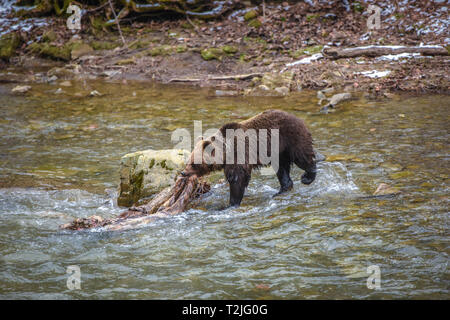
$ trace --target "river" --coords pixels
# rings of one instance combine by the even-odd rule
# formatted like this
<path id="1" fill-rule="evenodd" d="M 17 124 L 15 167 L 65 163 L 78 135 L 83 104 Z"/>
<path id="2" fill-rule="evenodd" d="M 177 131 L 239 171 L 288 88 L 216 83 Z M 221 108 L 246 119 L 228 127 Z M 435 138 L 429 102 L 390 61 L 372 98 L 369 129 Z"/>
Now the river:
<path id="1" fill-rule="evenodd" d="M 214 90 L 181 86 L 168 86 L 137 82 L 117 83 L 101 81 L 79 81 L 57 93 L 58 85 L 36 83 L 27 95 L 19 96 L 10 94 L 13 84 L 0 84 L 0 153 L 0 298 L 18 299 L 362 299 L 449 298 L 450 275 L 448 270 L 449 252 L 449 96 L 431 95 L 416 97 L 400 95 L 388 100 L 371 100 L 362 96 L 343 104 L 333 113 L 319 114 L 315 92 L 300 92 L 288 97 L 216 97 Z M 203 130 L 220 126 L 226 122 L 243 120 L 269 108 L 278 108 L 292 113 L 305 120 L 313 135 L 316 149 L 334 161 L 320 162 L 316 181 L 308 187 L 300 183 L 301 169 L 293 168 L 294 191 L 272 198 L 279 186 L 276 177 L 254 174 L 240 208 L 221 210 L 228 202 L 228 188 L 224 183 L 213 186 L 212 191 L 201 198 L 195 207 L 179 215 L 160 220 L 138 229 L 120 232 L 84 231 L 61 231 L 57 227 L 78 217 L 97 215 L 111 217 L 124 210 L 116 205 L 120 157 L 138 150 L 172 148 L 171 133 L 177 128 L 193 129 L 193 120 L 203 120 Z M 380 183 L 387 183 L 403 191 L 397 197 L 369 198 Z M 81 290 L 70 290 L 67 286 L 68 266 L 78 266 L 81 274 Z M 381 281 L 378 289 L 367 288 L 370 266 L 379 268 Z M 95 89 L 102 96 L 88 96 Z"/>

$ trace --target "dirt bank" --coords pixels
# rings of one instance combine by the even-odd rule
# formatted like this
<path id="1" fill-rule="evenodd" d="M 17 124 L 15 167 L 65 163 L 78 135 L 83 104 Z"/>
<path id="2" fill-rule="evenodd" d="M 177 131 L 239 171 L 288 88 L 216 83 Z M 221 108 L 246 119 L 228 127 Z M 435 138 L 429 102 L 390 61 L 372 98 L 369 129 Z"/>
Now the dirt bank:
<path id="1" fill-rule="evenodd" d="M 267 4 L 264 9 L 250 4 L 246 8 L 234 12 L 220 20 L 205 21 L 186 19 L 143 21 L 139 19 L 123 21 L 121 29 L 125 41 L 124 45 L 115 26 L 108 29 L 95 27 L 94 19 L 84 19 L 81 31 L 74 34 L 67 28 L 65 19 L 49 17 L 44 25 L 17 32 L 21 40 L 13 39 L 16 51 L 2 60 L 0 81 L 46 81 L 55 77 L 59 79 L 104 77 L 108 79 L 138 79 L 165 82 L 182 82 L 196 85 L 219 87 L 221 94 L 280 95 L 307 88 L 314 89 L 334 88 L 339 91 L 362 90 L 376 95 L 387 95 L 388 91 L 427 92 L 448 93 L 450 88 L 449 75 L 450 60 L 448 55 L 425 55 L 413 52 L 372 57 L 361 56 L 337 59 L 325 53 L 330 49 L 375 45 L 380 46 L 410 46 L 437 45 L 448 49 L 449 38 L 448 27 L 449 23 L 446 4 L 432 1 L 371 1 L 353 2 L 346 6 L 347 1 L 334 1 L 322 2 L 307 1 L 300 3 Z M 367 8 L 372 2 L 381 8 L 380 30 L 367 30 Z M 32 70 L 27 77 L 12 75 L 9 68 Z"/>

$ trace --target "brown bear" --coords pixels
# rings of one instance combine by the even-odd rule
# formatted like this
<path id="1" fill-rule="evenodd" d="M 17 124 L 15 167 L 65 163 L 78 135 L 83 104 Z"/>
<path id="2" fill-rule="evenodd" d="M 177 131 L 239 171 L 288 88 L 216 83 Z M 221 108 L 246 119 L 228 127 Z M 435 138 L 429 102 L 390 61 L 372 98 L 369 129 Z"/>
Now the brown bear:
<path id="1" fill-rule="evenodd" d="M 230 206 L 239 206 L 241 202 L 246 188 L 250 180 L 252 169 L 268 165 L 274 167 L 281 186 L 278 194 L 288 191 L 294 186 L 290 176 L 290 168 L 293 163 L 305 171 L 301 179 L 302 183 L 309 184 L 313 182 L 316 176 L 316 163 L 311 134 L 305 125 L 304 121 L 286 112 L 279 110 L 267 110 L 247 120 L 238 123 L 234 122 L 223 125 L 216 133 L 209 137 L 201 140 L 196 144 L 184 170 L 181 174 L 185 176 L 197 175 L 203 176 L 215 171 L 223 169 L 227 180 L 230 186 Z"/>

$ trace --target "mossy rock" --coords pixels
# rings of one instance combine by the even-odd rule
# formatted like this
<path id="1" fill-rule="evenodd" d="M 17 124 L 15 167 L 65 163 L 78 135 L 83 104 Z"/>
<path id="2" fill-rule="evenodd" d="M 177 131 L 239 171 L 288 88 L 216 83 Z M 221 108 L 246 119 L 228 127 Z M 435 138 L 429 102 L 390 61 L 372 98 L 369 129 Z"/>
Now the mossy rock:
<path id="1" fill-rule="evenodd" d="M 184 167 L 186 162 L 190 155 L 189 151 L 181 149 L 169 149 L 167 150 L 150 150 L 140 151 L 123 156 L 120 165 L 120 187 L 118 201 L 118 205 L 123 206 L 130 206 L 145 197 L 148 197 L 173 184 L 175 178 Z"/>
<path id="2" fill-rule="evenodd" d="M 136 62 L 135 58 L 133 57 L 130 58 L 122 59 L 116 62 L 115 64 L 118 65 L 126 65 L 135 64 Z"/>
<path id="3" fill-rule="evenodd" d="M 146 55 L 153 56 L 161 56 L 173 54 L 174 50 L 171 46 L 167 45 L 162 45 L 164 46 L 155 47 L 150 49 L 145 52 Z"/>
<path id="4" fill-rule="evenodd" d="M 262 22 L 259 19 L 255 18 L 257 19 L 253 19 L 250 21 L 248 23 L 249 26 L 254 28 L 258 28 L 262 26 Z"/>
<path id="5" fill-rule="evenodd" d="M 175 49 L 177 53 L 181 53 L 186 52 L 188 48 L 187 47 L 186 45 L 180 45 L 175 48 L 177 49 Z"/>
<path id="6" fill-rule="evenodd" d="M 27 47 L 29 51 L 40 56 L 50 58 L 56 60 L 60 60 L 69 61 L 71 58 L 72 44 L 67 44 L 60 46 L 52 45 L 48 43 L 40 43 L 34 42 Z"/>
<path id="7" fill-rule="evenodd" d="M 227 54 L 232 55 L 238 52 L 238 49 L 236 47 L 228 45 L 226 45 L 222 47 L 222 51 Z"/>
<path id="8" fill-rule="evenodd" d="M 285 87 L 290 89 L 293 81 L 293 73 L 289 72 L 285 72 L 283 73 L 265 73 L 262 78 L 261 81 L 262 85 L 263 85 L 273 90 L 278 87 Z"/>
<path id="9" fill-rule="evenodd" d="M 4 59 L 6 60 L 13 56 L 16 52 L 17 49 L 22 42 L 21 38 L 18 34 L 14 33 L 10 33 L 5 35 L 0 38 L 0 59 Z"/>
<path id="10" fill-rule="evenodd" d="M 246 21 L 249 21 L 256 18 L 258 16 L 258 12 L 255 10 L 250 10 L 252 11 L 248 11 L 244 16 L 244 20 Z"/>
<path id="11" fill-rule="evenodd" d="M 217 48 L 208 48 L 203 50 L 202 49 L 201 54 L 202 58 L 207 61 L 214 59 L 221 61 L 222 60 L 223 52 L 221 49 Z"/>

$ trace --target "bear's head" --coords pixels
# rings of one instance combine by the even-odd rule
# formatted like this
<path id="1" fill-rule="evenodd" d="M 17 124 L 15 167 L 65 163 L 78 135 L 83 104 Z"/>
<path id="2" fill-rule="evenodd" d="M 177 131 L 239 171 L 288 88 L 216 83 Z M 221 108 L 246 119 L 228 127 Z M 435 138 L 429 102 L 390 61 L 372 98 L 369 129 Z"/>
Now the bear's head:
<path id="1" fill-rule="evenodd" d="M 215 134 L 205 139 L 201 138 L 196 144 L 187 162 L 185 169 L 181 173 L 182 176 L 190 176 L 195 175 L 201 177 L 215 171 L 223 169 L 224 142 L 219 131 Z"/>

